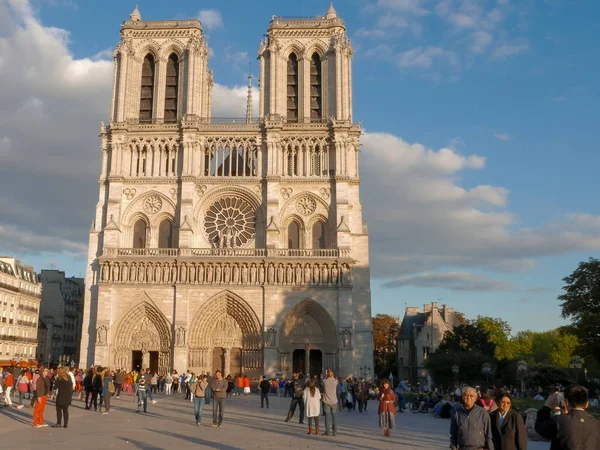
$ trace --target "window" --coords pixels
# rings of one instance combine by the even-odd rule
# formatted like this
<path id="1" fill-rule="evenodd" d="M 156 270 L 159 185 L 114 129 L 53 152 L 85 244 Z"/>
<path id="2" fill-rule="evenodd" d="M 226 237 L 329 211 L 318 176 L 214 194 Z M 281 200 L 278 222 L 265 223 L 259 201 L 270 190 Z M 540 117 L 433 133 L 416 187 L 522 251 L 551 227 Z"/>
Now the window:
<path id="1" fill-rule="evenodd" d="M 293 53 L 288 57 L 287 74 L 287 120 L 293 122 L 298 121 L 298 63 L 297 56 Z"/>
<path id="2" fill-rule="evenodd" d="M 312 248 L 317 249 L 325 249 L 325 227 L 322 221 L 318 221 L 313 224 L 312 230 Z"/>
<path id="3" fill-rule="evenodd" d="M 293 221 L 288 225 L 288 249 L 300 249 L 300 228 L 297 222 Z"/>
<path id="4" fill-rule="evenodd" d="M 311 58 L 310 77 L 310 99 L 311 121 L 320 121 L 322 118 L 322 85 L 321 62 L 319 55 L 315 52 Z"/>
<path id="5" fill-rule="evenodd" d="M 159 230 L 158 244 L 158 248 L 173 248 L 173 228 L 172 223 L 169 219 L 165 219 L 160 223 Z"/>
<path id="6" fill-rule="evenodd" d="M 145 221 L 140 219 L 134 224 L 134 229 L 133 248 L 146 248 L 146 239 L 147 229 Z"/>
<path id="7" fill-rule="evenodd" d="M 177 118 L 178 81 L 178 71 L 179 73 L 178 59 L 175 54 L 171 54 L 167 62 L 166 73 L 165 100 L 164 122 L 176 122 Z"/>
<path id="8" fill-rule="evenodd" d="M 140 122 L 151 122 L 153 117 L 153 105 L 154 83 L 155 62 L 153 56 L 149 54 L 144 59 L 142 67 L 141 92 L 140 97 L 140 107 L 139 118 Z"/>

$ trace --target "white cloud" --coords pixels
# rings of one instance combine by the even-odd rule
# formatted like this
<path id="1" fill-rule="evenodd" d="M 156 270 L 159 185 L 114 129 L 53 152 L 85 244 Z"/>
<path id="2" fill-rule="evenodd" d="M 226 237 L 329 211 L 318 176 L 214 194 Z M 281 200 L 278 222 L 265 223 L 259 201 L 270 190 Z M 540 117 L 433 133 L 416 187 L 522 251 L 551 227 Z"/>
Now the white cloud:
<path id="1" fill-rule="evenodd" d="M 483 53 L 492 42 L 493 40 L 493 35 L 487 32 L 483 31 L 475 31 L 471 36 L 472 39 L 471 50 L 474 53 Z"/>
<path id="2" fill-rule="evenodd" d="M 510 290 L 512 287 L 512 282 L 504 280 L 493 280 L 480 275 L 467 272 L 447 272 L 443 273 L 433 272 L 431 273 L 419 273 L 414 275 L 398 277 L 390 281 L 383 284 L 383 288 L 393 288 L 409 286 L 426 287 L 459 291 L 499 291 Z"/>
<path id="3" fill-rule="evenodd" d="M 513 44 L 505 44 L 498 47 L 493 51 L 492 57 L 495 59 L 504 59 L 508 58 L 512 56 L 519 55 L 525 53 L 529 50 L 529 43 L 525 41 L 521 41 L 521 42 Z"/>
<path id="4" fill-rule="evenodd" d="M 448 20 L 454 27 L 459 28 L 474 28 L 476 25 L 476 20 L 472 17 L 466 14 L 460 13 L 453 13 L 448 16 Z"/>
<path id="5" fill-rule="evenodd" d="M 24 227 L 8 226 L 0 224 L 0 240 L 3 244 L 2 251 L 10 253 L 30 253 L 39 254 L 55 252 L 59 252 L 78 257 L 85 257 L 87 254 L 87 244 L 83 242 L 41 234 L 37 234 L 31 230 Z"/>
<path id="6" fill-rule="evenodd" d="M 201 23 L 202 27 L 208 30 L 219 28 L 223 27 L 224 25 L 222 17 L 220 11 L 215 9 L 208 9 L 206 10 L 202 10 L 198 13 L 198 17 Z"/>
<path id="7" fill-rule="evenodd" d="M 405 13 L 410 13 L 419 16 L 427 15 L 430 12 L 425 8 L 423 7 L 424 1 L 422 0 L 377 0 L 377 7 L 381 9 L 385 9 L 392 10 Z"/>
<path id="8" fill-rule="evenodd" d="M 494 133 L 494 137 L 499 140 L 503 141 L 507 141 L 511 138 L 509 134 L 505 133 Z"/>
<path id="9" fill-rule="evenodd" d="M 402 68 L 421 68 L 423 69 L 430 68 L 436 60 L 443 60 L 453 65 L 458 64 L 458 56 L 453 52 L 442 49 L 444 48 L 430 46 L 426 47 L 420 46 L 406 51 L 399 54 L 397 60 L 398 66 Z"/>
<path id="10" fill-rule="evenodd" d="M 9 137 L 7 136 L 3 136 L 0 140 L 0 161 L 2 161 L 3 157 L 4 157 L 8 156 L 11 152 L 11 142 Z"/>
<path id="11" fill-rule="evenodd" d="M 372 275 L 379 278 L 413 277 L 420 273 L 443 272 L 462 272 L 466 269 L 488 270 L 509 273 L 531 269 L 535 258 L 583 250 L 600 249 L 600 216 L 580 214 L 572 214 L 537 228 L 518 228 L 519 218 L 506 209 L 509 191 L 501 186 L 479 185 L 466 189 L 457 183 L 463 170 L 484 170 L 485 159 L 476 155 L 463 155 L 446 147 L 436 151 L 419 144 L 411 144 L 391 134 L 366 132 L 362 140 L 361 165 L 361 198 L 371 237 Z M 413 284 L 419 281 L 418 277 L 411 280 Z"/>

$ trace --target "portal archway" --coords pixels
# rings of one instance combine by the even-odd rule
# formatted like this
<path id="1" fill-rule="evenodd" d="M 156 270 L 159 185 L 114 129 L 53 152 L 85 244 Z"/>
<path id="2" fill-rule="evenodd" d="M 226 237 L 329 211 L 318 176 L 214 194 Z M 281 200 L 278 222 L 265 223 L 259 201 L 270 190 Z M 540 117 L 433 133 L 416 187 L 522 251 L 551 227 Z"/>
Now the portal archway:
<path id="1" fill-rule="evenodd" d="M 209 299 L 202 304 L 195 315 L 190 328 L 188 364 L 191 370 L 198 372 L 203 371 L 213 372 L 218 369 L 233 376 L 242 373 L 246 373 L 250 376 L 262 374 L 262 348 L 261 325 L 255 313 L 245 300 L 230 291 L 224 291 Z"/>
<path id="2" fill-rule="evenodd" d="M 311 299 L 306 299 L 296 304 L 285 317 L 282 324 L 279 343 L 280 361 L 280 366 L 285 377 L 291 373 L 301 372 L 305 374 L 318 375 L 324 372 L 327 367 L 337 371 L 338 337 L 335 323 L 328 312 L 317 302 Z"/>
<path id="3" fill-rule="evenodd" d="M 113 354 L 115 367 L 130 370 L 137 370 L 149 368 L 154 372 L 165 374 L 170 371 L 171 351 L 171 327 L 162 312 L 152 303 L 150 299 L 147 297 L 125 313 L 116 325 Z"/>

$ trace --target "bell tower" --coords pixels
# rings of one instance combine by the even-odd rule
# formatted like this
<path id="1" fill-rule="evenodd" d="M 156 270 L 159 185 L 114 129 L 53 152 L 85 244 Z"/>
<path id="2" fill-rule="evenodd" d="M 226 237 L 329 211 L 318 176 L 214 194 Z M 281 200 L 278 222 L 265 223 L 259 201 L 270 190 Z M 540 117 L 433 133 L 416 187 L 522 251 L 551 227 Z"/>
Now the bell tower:
<path id="1" fill-rule="evenodd" d="M 306 123 L 325 122 L 330 118 L 352 121 L 351 61 L 353 52 L 343 20 L 339 18 L 331 3 L 326 15 L 302 19 L 273 16 L 266 37 L 262 42 L 259 51 L 261 66 L 261 88 L 260 115 L 269 118 L 280 116 L 287 122 Z"/>

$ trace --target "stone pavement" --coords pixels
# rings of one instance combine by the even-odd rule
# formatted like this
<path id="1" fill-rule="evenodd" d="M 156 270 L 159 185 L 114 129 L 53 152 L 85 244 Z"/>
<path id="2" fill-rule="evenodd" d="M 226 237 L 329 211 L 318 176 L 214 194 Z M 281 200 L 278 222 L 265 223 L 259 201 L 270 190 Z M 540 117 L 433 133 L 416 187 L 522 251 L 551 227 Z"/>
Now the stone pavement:
<path id="1" fill-rule="evenodd" d="M 307 436 L 307 425 L 298 425 L 298 412 L 288 424 L 284 422 L 290 398 L 271 397 L 271 409 L 260 409 L 260 398 L 256 395 L 236 397 L 226 404 L 223 428 L 212 428 L 212 404 L 204 406 L 202 426 L 198 427 L 194 424 L 193 404 L 179 395 L 167 398 L 161 394 L 157 394 L 158 404 L 148 404 L 148 414 L 137 414 L 133 397 L 124 396 L 112 400 L 113 407 L 109 415 L 84 410 L 84 403 L 76 400 L 70 408 L 69 429 L 51 427 L 36 429 L 32 427 L 32 409 L 0 408 L 0 447 L 14 449 L 43 449 L 70 448 L 90 450 L 99 449 L 149 449 L 220 449 L 227 450 L 250 449 L 286 449 L 290 448 L 321 449 L 337 448 L 350 450 L 371 449 L 447 449 L 449 444 L 448 436 L 449 420 L 436 419 L 427 414 L 415 414 L 408 412 L 397 415 L 397 427 L 387 439 L 378 426 L 377 401 L 368 402 L 369 413 L 338 412 L 338 437 Z M 45 414 L 46 423 L 54 424 L 56 419 L 55 405 L 49 401 Z M 530 443 L 529 450 L 549 449 L 549 443 Z M 325 430 L 321 415 L 321 432 Z"/>

